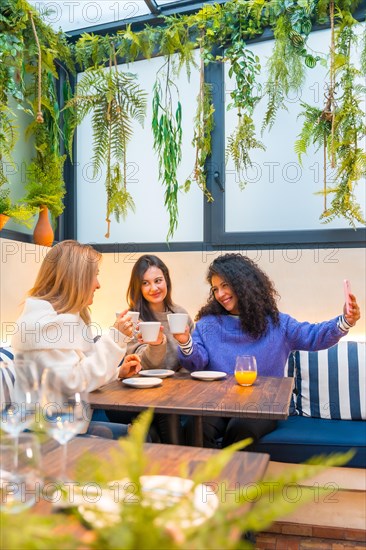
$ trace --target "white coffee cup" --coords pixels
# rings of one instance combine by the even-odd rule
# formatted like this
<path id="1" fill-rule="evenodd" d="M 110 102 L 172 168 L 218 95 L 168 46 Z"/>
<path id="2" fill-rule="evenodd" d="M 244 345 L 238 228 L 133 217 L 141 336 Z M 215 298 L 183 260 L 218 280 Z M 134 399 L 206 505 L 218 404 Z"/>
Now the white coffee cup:
<path id="1" fill-rule="evenodd" d="M 141 334 L 143 341 L 148 343 L 149 342 L 154 342 L 158 339 L 161 323 L 159 322 L 140 322 L 138 326 L 138 329 Z"/>
<path id="2" fill-rule="evenodd" d="M 127 315 L 131 317 L 131 320 L 135 325 L 138 321 L 140 313 L 136 311 L 129 311 L 128 310 Z"/>
<path id="3" fill-rule="evenodd" d="M 140 313 L 135 311 L 128 311 L 126 315 L 130 316 L 131 317 L 131 321 L 135 324 L 138 322 L 139 316 Z M 118 318 L 121 314 L 121 312 L 116 312 L 116 318 Z"/>
<path id="4" fill-rule="evenodd" d="M 167 317 L 169 325 L 170 330 L 172 334 L 177 334 L 184 333 L 188 322 L 188 314 L 184 313 L 175 313 L 173 314 L 168 314 Z"/>

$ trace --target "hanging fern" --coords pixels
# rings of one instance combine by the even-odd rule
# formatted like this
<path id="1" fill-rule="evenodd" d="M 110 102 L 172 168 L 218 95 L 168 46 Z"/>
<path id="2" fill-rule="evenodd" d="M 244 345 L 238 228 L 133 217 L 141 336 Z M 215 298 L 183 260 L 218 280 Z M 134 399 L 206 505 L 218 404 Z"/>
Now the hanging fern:
<path id="1" fill-rule="evenodd" d="M 334 33 L 332 58 L 334 58 L 330 73 L 330 83 L 327 89 L 325 107 L 321 110 L 302 102 L 303 111 L 300 115 L 306 119 L 298 139 L 295 144 L 295 149 L 301 162 L 302 155 L 306 153 L 309 146 L 314 144 L 318 150 L 322 146 L 324 150 L 324 189 L 318 193 L 324 195 L 324 209 L 321 219 L 327 223 L 338 217 L 343 217 L 354 227 L 356 222 L 365 223 L 361 207 L 356 201 L 354 193 L 354 188 L 358 181 L 366 176 L 366 153 L 361 145 L 366 136 L 366 126 L 364 110 L 362 104 L 366 91 L 366 87 L 360 83 L 363 73 L 351 63 L 351 47 L 357 40 L 352 27 L 347 24 L 342 24 L 339 31 Z M 335 170 L 334 180 L 337 184 L 329 186 L 327 170 L 327 161 L 333 161 Z M 331 203 L 328 207 L 326 200 L 327 196 L 332 196 Z"/>
<path id="2" fill-rule="evenodd" d="M 158 153 L 159 161 L 159 177 L 162 183 L 165 187 L 164 202 L 169 214 L 169 228 L 167 236 L 167 240 L 173 236 L 178 224 L 178 194 L 179 186 L 177 178 L 177 169 L 181 159 L 182 135 L 182 110 L 179 96 L 178 89 L 170 77 L 170 61 L 168 57 L 168 60 L 163 67 L 159 70 L 153 90 L 152 115 L 152 128 L 154 139 L 154 149 Z M 167 70 L 165 75 L 164 92 L 159 72 L 160 73 L 165 66 Z M 173 106 L 173 90 L 177 97 L 175 112 Z"/>
<path id="3" fill-rule="evenodd" d="M 229 155 L 233 158 L 235 169 L 240 179 L 239 184 L 241 188 L 245 188 L 246 182 L 243 176 L 244 170 L 252 166 L 249 154 L 249 150 L 256 148 L 265 150 L 263 143 L 257 140 L 255 133 L 255 126 L 252 120 L 249 116 L 244 114 L 239 117 L 237 127 L 233 134 L 228 138 L 228 142 L 226 150 L 226 161 Z"/>
<path id="4" fill-rule="evenodd" d="M 304 79 L 304 69 L 301 58 L 298 54 L 297 48 L 303 45 L 303 40 L 301 35 L 293 32 L 288 20 L 285 16 L 279 16 L 274 32 L 275 42 L 272 55 L 267 64 L 268 72 L 268 79 L 265 88 L 265 94 L 268 99 L 267 109 L 264 118 L 262 126 L 262 133 L 267 126 L 270 130 L 274 123 L 278 110 L 281 109 L 288 110 L 284 102 L 287 95 L 291 90 L 299 91 Z M 294 45 L 294 40 L 297 45 Z"/>
<path id="5" fill-rule="evenodd" d="M 86 72 L 77 87 L 77 95 L 66 103 L 66 109 L 75 109 L 75 125 L 79 125 L 88 114 L 92 113 L 93 147 L 93 153 L 92 160 L 94 177 L 106 165 L 106 177 L 105 184 L 107 196 L 107 218 L 108 228 L 106 236 L 109 237 L 110 214 L 113 212 L 118 222 L 120 216 L 126 216 L 128 208 L 133 209 L 133 202 L 131 196 L 127 191 L 126 168 L 127 163 L 126 158 L 127 145 L 133 134 L 132 123 L 134 119 L 143 125 L 146 109 L 146 94 L 136 82 L 136 75 L 122 72 L 111 66 L 109 71 L 101 69 Z M 117 164 L 122 163 L 122 170 Z"/>
<path id="6" fill-rule="evenodd" d="M 306 67 L 313 68 L 320 62 L 324 62 L 321 57 L 310 50 L 307 45 L 307 40 L 312 28 L 313 20 L 316 16 L 316 9 L 324 10 L 315 0 L 310 0 L 299 2 L 290 2 L 279 0 L 273 0 L 268 6 L 269 16 L 273 26 L 275 42 L 272 55 L 267 63 L 268 73 L 268 78 L 265 88 L 265 93 L 268 103 L 262 126 L 262 133 L 266 128 L 271 129 L 274 123 L 277 114 L 280 109 L 287 110 L 285 101 L 290 91 L 299 92 L 304 80 Z"/>

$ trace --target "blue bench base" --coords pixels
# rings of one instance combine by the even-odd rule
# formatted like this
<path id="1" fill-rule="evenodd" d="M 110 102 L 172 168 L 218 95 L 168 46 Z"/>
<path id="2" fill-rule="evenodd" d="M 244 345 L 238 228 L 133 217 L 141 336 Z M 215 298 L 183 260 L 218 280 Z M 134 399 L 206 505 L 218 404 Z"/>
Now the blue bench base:
<path id="1" fill-rule="evenodd" d="M 357 451 L 355 455 L 345 466 L 349 467 L 366 468 L 366 421 L 332 420 L 298 416 L 291 416 L 285 421 L 280 421 L 277 429 L 261 438 L 255 445 L 253 450 L 257 452 L 264 452 L 270 454 L 271 460 L 288 463 L 298 463 L 303 462 L 314 456 L 341 452 L 345 452 L 351 448 Z"/>

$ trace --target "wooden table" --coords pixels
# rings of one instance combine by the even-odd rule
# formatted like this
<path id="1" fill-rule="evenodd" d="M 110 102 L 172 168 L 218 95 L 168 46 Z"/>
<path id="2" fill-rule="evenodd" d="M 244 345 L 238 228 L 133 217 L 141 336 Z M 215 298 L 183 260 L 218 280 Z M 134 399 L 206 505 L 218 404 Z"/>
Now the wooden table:
<path id="1" fill-rule="evenodd" d="M 201 446 L 203 441 L 202 426 L 202 416 L 209 416 L 253 418 L 278 420 L 287 418 L 293 385 L 293 378 L 258 377 L 254 385 L 247 387 L 239 386 L 233 376 L 229 375 L 224 379 L 210 382 L 193 379 L 189 374 L 177 373 L 172 377 L 164 379 L 161 386 L 145 389 L 133 388 L 125 385 L 120 381 L 113 382 L 89 394 L 90 403 L 93 409 L 100 409 L 139 412 L 148 408 L 154 408 L 155 412 L 169 414 L 171 425 L 171 434 L 173 443 L 179 442 L 174 439 L 174 434 L 178 432 L 176 428 L 180 414 L 193 416 L 195 420 L 195 445 Z"/>
<path id="2" fill-rule="evenodd" d="M 192 474 L 199 464 L 204 463 L 211 457 L 220 452 L 219 450 L 161 444 L 151 444 L 145 443 L 144 448 L 149 460 L 144 474 L 153 474 L 179 476 L 182 462 L 189 464 L 189 473 Z M 269 460 L 269 455 L 260 453 L 242 452 L 236 452 L 231 460 L 221 473 L 218 479 L 207 480 L 207 483 L 217 481 L 227 480 L 230 487 L 234 487 L 238 483 L 243 486 L 261 480 L 267 468 Z M 105 458 L 110 450 L 118 448 L 118 441 L 94 437 L 77 437 L 68 444 L 67 474 L 72 480 L 76 463 L 86 452 L 91 452 L 95 457 Z M 45 476 L 53 478 L 58 476 L 60 463 L 59 461 L 62 449 L 58 447 L 44 455 L 42 465 Z"/>
<path id="3" fill-rule="evenodd" d="M 269 463 L 269 455 L 265 454 L 242 452 L 236 452 L 219 476 L 208 479 L 205 483 L 209 485 L 209 490 L 216 493 L 221 502 L 228 496 L 223 492 L 227 490 L 229 495 L 233 489 L 244 491 L 253 484 L 262 479 Z M 192 447 L 157 444 L 145 444 L 144 449 L 148 458 L 145 474 L 180 476 L 182 462 L 187 464 L 190 477 L 197 467 L 221 451 L 217 450 Z M 68 443 L 68 457 L 66 471 L 70 480 L 74 479 L 74 475 L 76 463 L 85 453 L 89 452 L 98 457 L 107 458 L 109 450 L 118 448 L 118 442 L 101 438 L 77 437 Z M 45 478 L 58 478 L 62 448 L 57 448 L 47 452 L 43 450 L 42 455 L 43 460 L 42 469 Z M 86 528 L 74 518 L 69 518 L 67 522 L 66 530 L 72 533 L 82 541 L 84 536 L 88 536 Z M 46 515 L 52 513 L 52 506 L 50 500 L 46 498 L 39 501 L 33 509 L 36 514 Z M 243 507 L 243 514 L 251 507 L 252 502 L 248 502 Z"/>

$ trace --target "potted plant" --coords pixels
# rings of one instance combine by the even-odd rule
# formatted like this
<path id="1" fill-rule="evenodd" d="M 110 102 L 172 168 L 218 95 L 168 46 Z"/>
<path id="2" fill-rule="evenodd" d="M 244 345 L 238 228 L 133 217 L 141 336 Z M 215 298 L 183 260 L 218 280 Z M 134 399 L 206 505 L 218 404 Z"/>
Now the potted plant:
<path id="1" fill-rule="evenodd" d="M 64 209 L 63 198 L 66 192 L 63 177 L 63 167 L 66 156 L 59 156 L 55 154 L 44 154 L 40 150 L 38 157 L 32 161 L 28 168 L 27 175 L 27 182 L 25 188 L 27 192 L 24 201 L 31 207 L 38 209 L 39 213 L 39 218 L 34 230 L 33 236 L 35 244 L 47 246 L 51 246 L 54 239 L 54 231 L 49 219 L 50 212 L 54 225 L 57 217 L 61 215 Z"/>

